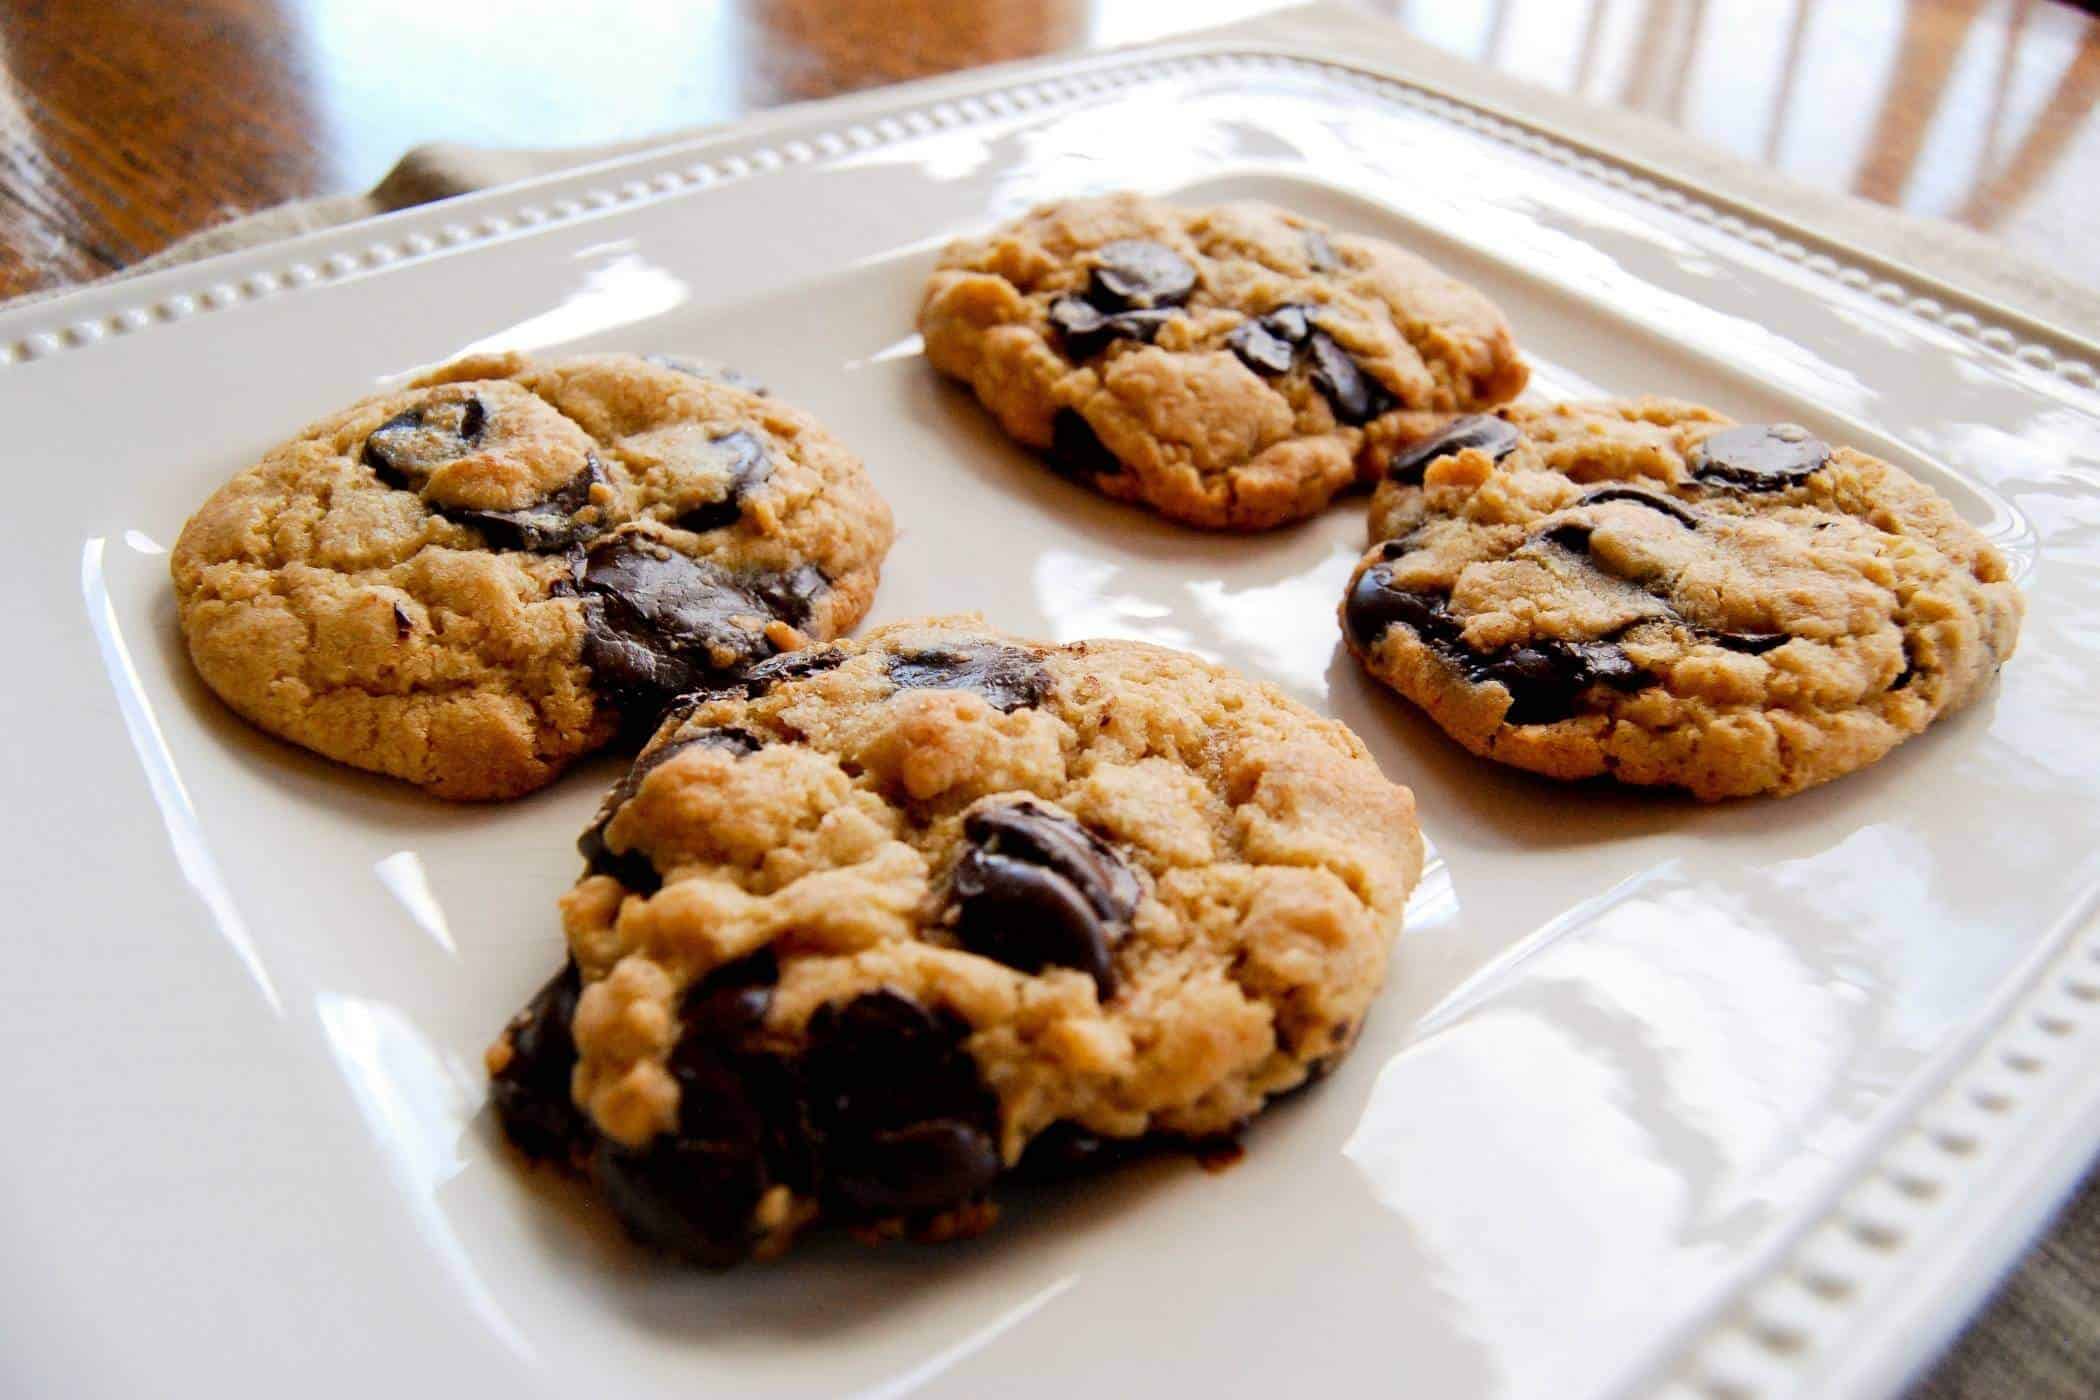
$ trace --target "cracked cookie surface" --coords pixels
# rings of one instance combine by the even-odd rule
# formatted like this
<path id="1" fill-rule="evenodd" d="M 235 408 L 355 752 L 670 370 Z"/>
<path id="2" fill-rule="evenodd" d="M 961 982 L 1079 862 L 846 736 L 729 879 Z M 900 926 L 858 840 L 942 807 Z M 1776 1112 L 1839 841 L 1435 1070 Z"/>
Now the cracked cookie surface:
<path id="1" fill-rule="evenodd" d="M 811 419 L 731 375 L 689 361 L 607 354 L 537 364 L 517 354 L 466 358 L 314 423 L 217 491 L 186 525 L 170 557 L 182 628 L 199 674 L 232 708 L 263 729 L 341 762 L 405 779 L 447 798 L 513 797 L 545 784 L 573 759 L 610 741 L 623 726 L 651 728 L 667 700 L 751 661 L 850 629 L 868 609 L 892 534 L 891 514 L 854 455 Z"/>
<path id="2" fill-rule="evenodd" d="M 1554 777 L 1682 787 L 1702 799 L 1794 792 L 1859 768 L 1981 694 L 2016 644 L 2023 604 L 2002 556 L 1937 493 L 1894 466 L 1787 425 L 1739 425 L 1695 404 L 1653 400 L 1516 407 L 1455 422 L 1439 436 L 1395 456 L 1371 506 L 1372 547 L 1355 569 L 1340 611 L 1346 641 L 1372 674 L 1415 702 L 1471 752 Z"/>
<path id="3" fill-rule="evenodd" d="M 1352 484 L 1374 480 L 1390 453 L 1431 431 L 1450 415 L 1504 403 L 1523 390 L 1528 375 L 1501 315 L 1485 297 L 1389 242 L 1343 233 L 1267 205 L 1244 203 L 1192 210 L 1124 194 L 1048 204 L 984 237 L 959 241 L 945 250 L 925 290 L 918 319 L 931 365 L 968 384 L 1012 438 L 1046 453 L 1053 467 L 1117 499 L 1140 502 L 1173 519 L 1208 528 L 1263 529 L 1308 516 Z"/>
<path id="4" fill-rule="evenodd" d="M 571 962 L 490 1050 L 495 1102 L 513 1139 L 531 1154 L 586 1163 L 593 1181 L 637 1235 L 706 1264 L 777 1252 L 818 1219 L 869 1234 L 942 1238 L 976 1232 L 991 1221 L 990 1187 L 1009 1172 L 1066 1169 L 1145 1138 L 1201 1140 L 1235 1130 L 1263 1106 L 1339 1060 L 1369 1012 L 1423 856 L 1410 793 L 1386 780 L 1356 735 L 1276 692 L 1184 654 L 1126 641 L 1036 644 L 996 633 L 972 617 L 885 626 L 864 640 L 778 656 L 667 722 L 580 843 L 590 868 L 561 905 Z"/>

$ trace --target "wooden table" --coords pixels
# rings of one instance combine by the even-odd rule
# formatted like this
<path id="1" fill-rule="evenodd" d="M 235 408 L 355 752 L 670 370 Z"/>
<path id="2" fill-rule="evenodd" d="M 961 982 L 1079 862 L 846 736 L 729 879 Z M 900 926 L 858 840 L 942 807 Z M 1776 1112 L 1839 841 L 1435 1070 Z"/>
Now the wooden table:
<path id="1" fill-rule="evenodd" d="M 500 146 L 564 146 L 636 138 L 789 101 L 1065 48 L 1132 41 L 1275 7 L 1273 0 L 642 0 L 609 7 L 517 0 L 498 10 L 413 0 L 5 0 L 0 26 L 0 299 L 105 275 L 207 225 L 288 200 L 371 186 L 407 146 L 434 139 Z M 2090 233 L 2100 202 L 2100 21 L 2061 0 L 1356 0 L 1423 37 L 1486 65 L 1592 99 L 1639 109 L 1811 183 L 1986 229 L 2058 273 L 2100 286 L 2100 243 Z"/>

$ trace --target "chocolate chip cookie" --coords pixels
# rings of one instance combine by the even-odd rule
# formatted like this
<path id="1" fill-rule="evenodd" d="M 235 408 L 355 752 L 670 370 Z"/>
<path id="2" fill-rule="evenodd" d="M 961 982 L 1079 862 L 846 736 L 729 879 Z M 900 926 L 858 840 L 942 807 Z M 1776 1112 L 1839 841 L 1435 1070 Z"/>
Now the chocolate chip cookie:
<path id="1" fill-rule="evenodd" d="M 318 421 L 220 489 L 187 524 L 170 558 L 183 629 L 198 672 L 231 707 L 265 730 L 347 764 L 400 777 L 445 797 L 482 800 L 524 794 L 626 727 L 647 735 L 670 698 L 718 681 L 746 664 L 850 630 L 868 609 L 892 534 L 891 516 L 854 455 L 806 415 L 694 363 L 600 354 L 539 365 L 517 355 L 466 359 Z"/>
<path id="2" fill-rule="evenodd" d="M 1340 611 L 1347 643 L 1373 674 L 1419 705 L 1472 752 L 1554 777 L 1679 786 L 1706 800 L 1763 793 L 1786 795 L 1861 767 L 1982 693 L 2016 644 L 2023 605 L 2002 557 L 1935 492 L 1895 467 L 1787 424 L 1739 425 L 1696 405 L 1654 400 L 1514 408 L 1464 419 L 1393 459 L 1370 512 L 1374 545 L 1356 568 Z"/>
<path id="3" fill-rule="evenodd" d="M 1123 194 L 1049 204 L 985 237 L 958 242 L 945 251 L 926 288 L 918 319 L 931 365 L 968 384 L 1011 437 L 1047 453 L 1051 466 L 1118 499 L 1140 501 L 1171 518 L 1206 527 L 1251 531 L 1309 516 L 1353 483 L 1373 481 L 1391 452 L 1431 431 L 1452 413 L 1490 407 L 1516 397 L 1528 376 L 1501 315 L 1487 299 L 1391 243 L 1342 233 L 1267 205 L 1244 203 L 1190 210 Z"/>
<path id="4" fill-rule="evenodd" d="M 820 1219 L 873 1236 L 966 1236 L 991 1223 L 990 1189 L 1008 1173 L 1062 1171 L 1152 1140 L 1213 1140 L 1338 1060 L 1363 1026 L 1423 857 L 1410 793 L 1386 781 L 1355 735 L 1262 686 L 1180 653 L 1121 640 L 1044 646 L 956 617 L 881 628 L 863 641 L 778 655 L 668 721 L 580 841 L 588 870 L 562 902 L 570 961 L 490 1050 L 494 1104 L 512 1139 L 528 1153 L 580 1165 L 639 1237 L 711 1266 L 776 1253 Z"/>

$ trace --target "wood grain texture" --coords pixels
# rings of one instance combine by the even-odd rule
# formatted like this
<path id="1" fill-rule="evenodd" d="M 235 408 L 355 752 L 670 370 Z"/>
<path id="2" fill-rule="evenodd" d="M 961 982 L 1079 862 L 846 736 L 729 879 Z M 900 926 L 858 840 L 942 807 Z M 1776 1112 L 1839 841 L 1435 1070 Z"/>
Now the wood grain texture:
<path id="1" fill-rule="evenodd" d="M 370 187 L 409 145 L 431 140 L 543 148 L 638 138 L 791 101 L 1081 46 L 1143 38 L 1230 17 L 1199 0 L 741 0 L 640 0 L 608 7 L 514 0 L 499 9 L 404 0 L 10 0 L 0 7 L 0 299 L 105 275 L 207 225 L 289 200 Z M 1812 183 L 1983 228 L 2062 274 L 2100 286 L 2100 247 L 2088 235 L 2100 170 L 2100 21 L 2061 0 L 1356 0 L 1424 38 L 1503 72 L 1649 114 Z"/>

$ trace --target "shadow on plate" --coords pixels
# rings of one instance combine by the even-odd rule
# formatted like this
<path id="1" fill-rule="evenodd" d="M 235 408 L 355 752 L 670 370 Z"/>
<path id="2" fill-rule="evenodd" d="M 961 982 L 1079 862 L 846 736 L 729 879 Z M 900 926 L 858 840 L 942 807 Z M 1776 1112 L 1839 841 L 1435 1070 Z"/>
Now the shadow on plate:
<path id="1" fill-rule="evenodd" d="M 612 1308 L 644 1329 L 690 1343 L 756 1333 L 783 1342 L 833 1340 L 879 1323 L 883 1316 L 929 1290 L 963 1283 L 1014 1251 L 1045 1253 L 1116 1228 L 1163 1188 L 1200 1190 L 1210 1175 L 1192 1156 L 1165 1152 L 1067 1181 L 1002 1186 L 995 1195 L 1002 1210 L 997 1224 L 977 1238 L 935 1245 L 896 1241 L 869 1247 L 836 1227 L 809 1232 L 783 1258 L 715 1273 L 683 1263 L 634 1242 L 585 1180 L 544 1164 L 527 1162 L 505 1139 L 492 1111 L 485 1106 L 468 1127 L 486 1160 L 477 1165 L 505 1177 L 537 1250 L 556 1267 L 587 1274 L 603 1287 Z M 472 1173 L 462 1173 L 448 1189 L 469 1190 Z M 1288 1110 L 1281 1104 L 1264 1116 L 1265 1121 Z"/>

